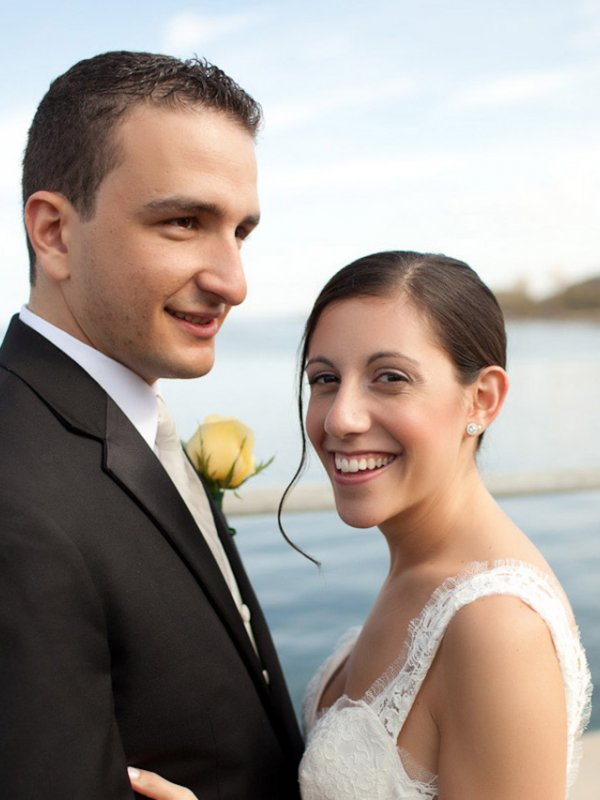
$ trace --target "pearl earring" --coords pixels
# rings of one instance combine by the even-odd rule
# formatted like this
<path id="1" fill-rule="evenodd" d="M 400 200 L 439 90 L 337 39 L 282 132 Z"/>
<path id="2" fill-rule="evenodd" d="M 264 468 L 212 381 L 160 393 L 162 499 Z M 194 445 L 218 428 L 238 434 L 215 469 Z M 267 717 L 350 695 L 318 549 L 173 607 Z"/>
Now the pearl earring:
<path id="1" fill-rule="evenodd" d="M 482 426 L 474 422 L 469 422 L 466 427 L 466 431 L 469 436 L 474 436 L 478 434 L 482 430 Z"/>

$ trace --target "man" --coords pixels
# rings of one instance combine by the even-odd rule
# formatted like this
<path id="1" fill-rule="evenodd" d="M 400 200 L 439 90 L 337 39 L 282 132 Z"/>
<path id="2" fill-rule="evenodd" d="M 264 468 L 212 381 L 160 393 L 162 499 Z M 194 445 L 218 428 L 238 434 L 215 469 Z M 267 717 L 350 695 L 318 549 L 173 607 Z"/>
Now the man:
<path id="1" fill-rule="evenodd" d="M 260 120 L 260 107 L 214 65 L 142 53 L 114 52 L 80 62 L 52 84 L 33 120 L 24 160 L 23 191 L 33 278 L 29 303 L 12 322 L 0 351 L 0 795 L 11 800 L 119 800 L 133 797 L 125 766 L 145 767 L 193 790 L 201 800 L 279 800 L 297 797 L 296 769 L 302 747 L 297 725 L 266 624 L 222 518 L 210 507 L 199 482 L 198 499 L 208 513 L 200 527 L 158 458 L 156 379 L 199 377 L 212 369 L 215 337 L 231 306 L 242 302 L 247 292 L 240 258 L 241 243 L 259 221 L 253 138 Z"/>

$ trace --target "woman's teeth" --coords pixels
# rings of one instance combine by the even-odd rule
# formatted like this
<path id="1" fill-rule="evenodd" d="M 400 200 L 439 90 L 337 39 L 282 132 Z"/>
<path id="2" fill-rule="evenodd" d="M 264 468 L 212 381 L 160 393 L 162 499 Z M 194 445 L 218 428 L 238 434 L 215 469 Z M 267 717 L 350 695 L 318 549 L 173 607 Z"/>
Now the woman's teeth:
<path id="1" fill-rule="evenodd" d="M 391 462 L 395 456 L 387 456 L 348 458 L 335 454 L 335 463 L 336 469 L 343 473 L 355 473 L 360 471 L 371 470 L 383 467 Z"/>

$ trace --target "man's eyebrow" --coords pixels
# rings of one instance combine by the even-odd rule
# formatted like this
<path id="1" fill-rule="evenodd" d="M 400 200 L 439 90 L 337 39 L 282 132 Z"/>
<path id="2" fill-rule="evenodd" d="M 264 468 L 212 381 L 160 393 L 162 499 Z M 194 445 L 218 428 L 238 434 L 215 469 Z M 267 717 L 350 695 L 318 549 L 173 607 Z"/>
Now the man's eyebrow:
<path id="1" fill-rule="evenodd" d="M 194 215 L 200 213 L 208 214 L 217 218 L 221 218 L 225 215 L 223 209 L 217 204 L 195 200 L 181 196 L 173 196 L 149 201 L 144 205 L 144 209 L 151 212 L 168 213 L 187 215 Z M 242 224 L 257 226 L 260 220 L 260 214 L 249 215 L 242 220 Z"/>

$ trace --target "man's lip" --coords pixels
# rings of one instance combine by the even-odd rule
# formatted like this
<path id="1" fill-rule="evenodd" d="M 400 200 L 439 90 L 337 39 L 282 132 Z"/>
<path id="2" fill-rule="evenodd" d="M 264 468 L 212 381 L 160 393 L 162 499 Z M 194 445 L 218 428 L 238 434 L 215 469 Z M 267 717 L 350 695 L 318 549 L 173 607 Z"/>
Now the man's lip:
<path id="1" fill-rule="evenodd" d="M 212 341 L 219 331 L 225 315 L 223 313 L 205 312 L 196 312 L 192 313 L 189 311 L 175 310 L 165 307 L 165 311 L 173 321 L 174 325 L 182 332 L 196 340 Z"/>
<path id="2" fill-rule="evenodd" d="M 200 312 L 193 312 L 174 309 L 166 307 L 167 313 L 176 318 L 189 323 L 199 325 L 207 325 L 217 320 L 222 316 L 220 313 Z"/>

